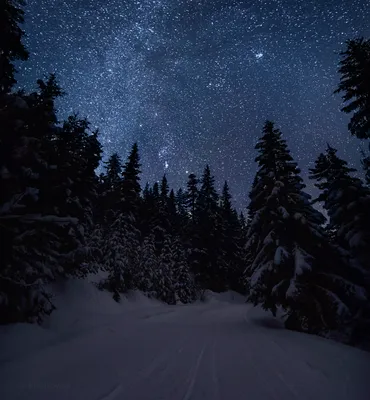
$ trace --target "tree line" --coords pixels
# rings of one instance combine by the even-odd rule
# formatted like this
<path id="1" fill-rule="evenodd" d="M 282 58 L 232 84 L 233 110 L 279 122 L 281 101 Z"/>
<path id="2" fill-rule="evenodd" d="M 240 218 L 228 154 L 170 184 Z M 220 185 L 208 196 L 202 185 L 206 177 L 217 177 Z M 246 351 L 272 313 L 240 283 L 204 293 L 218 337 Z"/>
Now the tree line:
<path id="1" fill-rule="evenodd" d="M 98 131 L 92 131 L 87 120 L 74 113 L 62 122 L 57 119 L 55 100 L 64 94 L 53 73 L 46 80 L 37 80 L 37 90 L 30 93 L 15 89 L 15 61 L 27 61 L 28 53 L 22 42 L 23 32 L 20 25 L 23 21 L 22 1 L 4 0 L 0 12 L 0 262 L 0 323 L 41 321 L 55 309 L 49 283 L 74 277 L 83 277 L 101 270 L 106 271 L 106 278 L 99 285 L 100 289 L 110 291 L 117 302 L 129 290 L 138 289 L 169 304 L 189 303 L 199 298 L 204 290 L 223 291 L 231 289 L 245 294 L 248 300 L 272 312 L 284 311 L 286 328 L 323 335 L 333 332 L 354 343 L 370 332 L 370 190 L 370 156 L 363 154 L 364 182 L 330 144 L 316 159 L 309 173 L 320 193 L 315 200 L 307 193 L 297 165 L 281 132 L 272 121 L 266 121 L 262 134 L 256 145 L 258 169 L 250 193 L 246 216 L 235 210 L 227 181 L 219 194 L 215 188 L 215 180 L 208 164 L 200 176 L 190 174 L 185 188 L 171 189 L 165 174 L 160 181 L 140 187 L 141 168 L 138 145 L 134 143 L 125 163 L 119 154 L 112 154 L 104 164 L 104 172 L 97 176 L 96 171 L 102 161 L 103 152 Z M 338 93 L 343 93 L 344 111 L 351 114 L 349 132 L 361 139 L 369 139 L 370 132 L 370 41 L 363 39 L 349 40 L 340 56 Z M 314 206 L 321 203 L 327 213 L 327 218 Z"/>

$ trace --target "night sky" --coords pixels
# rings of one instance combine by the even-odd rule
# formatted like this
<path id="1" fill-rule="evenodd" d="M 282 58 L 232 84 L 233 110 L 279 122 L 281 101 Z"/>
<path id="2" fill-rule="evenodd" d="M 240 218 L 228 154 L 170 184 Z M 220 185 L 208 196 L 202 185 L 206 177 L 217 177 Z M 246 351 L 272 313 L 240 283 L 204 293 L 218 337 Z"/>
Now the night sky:
<path id="1" fill-rule="evenodd" d="M 360 167 L 359 140 L 351 137 L 347 130 L 348 117 L 340 112 L 341 97 L 332 93 L 340 80 L 337 73 L 338 53 L 343 48 L 345 40 L 359 36 L 370 37 L 370 8 L 367 0 L 249 0 L 140 0 L 27 0 L 25 30 L 28 36 L 25 42 L 31 54 L 30 60 L 20 66 L 19 84 L 34 89 L 36 80 L 50 72 L 55 72 L 62 87 L 68 94 L 57 103 L 60 119 L 75 111 L 90 119 L 93 127 L 99 127 L 106 156 L 117 151 L 125 161 L 133 141 L 138 141 L 143 167 L 142 183 L 158 181 L 165 172 L 172 188 L 184 186 L 190 172 L 200 174 L 208 162 L 220 188 L 225 178 L 229 181 L 236 205 L 240 208 L 247 204 L 249 188 L 256 170 L 254 147 L 266 119 L 272 119 L 282 131 L 305 177 L 309 167 L 328 140 L 353 166 Z M 308 191 L 312 190 L 312 182 L 308 182 Z"/>

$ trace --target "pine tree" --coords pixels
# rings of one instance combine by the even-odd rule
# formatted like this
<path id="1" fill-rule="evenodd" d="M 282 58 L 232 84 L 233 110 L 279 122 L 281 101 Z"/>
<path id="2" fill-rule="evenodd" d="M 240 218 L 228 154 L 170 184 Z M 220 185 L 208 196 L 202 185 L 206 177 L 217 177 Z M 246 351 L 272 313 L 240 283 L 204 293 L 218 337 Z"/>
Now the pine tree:
<path id="1" fill-rule="evenodd" d="M 361 139 L 365 139 L 370 137 L 370 40 L 364 40 L 364 37 L 359 39 L 349 40 L 346 42 L 347 48 L 339 54 L 343 57 L 340 62 L 338 71 L 341 75 L 340 83 L 335 93 L 339 93 L 343 92 L 343 101 L 347 104 L 341 109 L 346 113 L 353 113 L 348 127 L 351 133 Z"/>
<path id="2" fill-rule="evenodd" d="M 250 293 L 250 300 L 275 314 L 278 306 L 282 306 L 287 312 L 286 327 L 318 333 L 326 329 L 335 329 L 348 315 L 348 308 L 335 291 L 333 280 L 326 276 L 331 253 L 327 245 L 328 241 L 322 226 L 325 220 L 322 214 L 311 207 L 309 195 L 303 192 L 304 186 L 297 165 L 293 160 L 280 131 L 274 128 L 273 122 L 267 121 L 264 127 L 263 135 L 256 145 L 259 154 L 256 159 L 259 167 L 250 196 L 251 201 L 252 219 L 249 226 L 247 248 L 251 255 L 252 262 L 250 266 L 248 282 Z"/>
<path id="3" fill-rule="evenodd" d="M 211 174 L 209 166 L 207 165 L 202 176 L 200 188 L 195 211 L 196 223 L 196 233 L 194 245 L 197 252 L 196 275 L 198 283 L 201 287 L 217 291 L 221 291 L 225 289 L 225 283 L 223 273 L 223 265 L 219 264 L 221 247 L 219 247 L 221 236 L 218 201 L 219 199 L 215 187 L 214 178 Z"/>
<path id="4" fill-rule="evenodd" d="M 84 275 L 87 271 L 83 271 L 79 268 L 90 254 L 95 251 L 88 239 L 93 233 L 95 221 L 95 211 L 97 199 L 98 181 L 95 171 L 101 159 L 102 148 L 98 140 L 98 132 L 89 132 L 89 122 L 85 119 L 80 119 L 76 114 L 69 117 L 64 123 L 62 129 L 58 131 L 53 141 L 56 150 L 58 166 L 53 177 L 53 191 L 44 188 L 59 200 L 58 204 L 54 204 L 62 215 L 70 216 L 78 220 L 78 225 L 71 231 L 65 232 L 64 244 L 65 250 L 69 252 L 69 256 L 63 264 L 64 270 L 69 273 L 74 270 L 80 275 Z M 48 199 L 47 203 L 53 200 Z"/>
<path id="5" fill-rule="evenodd" d="M 153 185 L 153 202 L 155 209 L 155 211 L 152 216 L 151 227 L 155 236 L 156 250 L 158 257 L 161 252 L 164 245 L 166 235 L 170 234 L 172 228 L 171 223 L 171 219 L 169 207 L 169 187 L 166 175 L 164 175 L 161 181 L 160 188 L 157 183 Z"/>
<path id="6" fill-rule="evenodd" d="M 104 180 L 108 190 L 116 190 L 120 187 L 122 178 L 121 179 L 122 169 L 122 164 L 120 156 L 116 153 L 113 153 L 105 163 L 106 174 L 105 175 Z"/>
<path id="7" fill-rule="evenodd" d="M 195 300 L 196 294 L 194 278 L 190 271 L 185 252 L 184 248 L 181 244 L 180 239 L 173 239 L 171 244 L 173 249 L 174 257 L 174 265 L 173 269 L 174 285 L 173 283 L 176 300 L 176 302 L 189 303 Z"/>
<path id="8" fill-rule="evenodd" d="M 169 190 L 169 187 L 168 182 L 165 174 L 162 178 L 162 179 L 160 187 L 160 200 L 162 208 L 166 208 L 167 206 Z"/>
<path id="9" fill-rule="evenodd" d="M 39 321 L 54 309 L 46 289 L 47 284 L 59 278 L 83 273 L 78 262 L 73 268 L 69 268 L 80 253 L 84 238 L 84 232 L 78 218 L 84 219 L 85 213 L 79 214 L 74 207 L 70 207 L 75 198 L 71 189 L 71 178 L 61 173 L 65 165 L 57 143 L 63 129 L 56 126 L 57 120 L 54 105 L 55 99 L 63 93 L 55 80 L 55 76 L 51 75 L 47 82 L 38 81 L 39 90 L 29 95 L 22 93 L 8 96 L 8 105 L 0 114 L 1 124 L 3 128 L 0 145 L 1 163 L 1 192 L 0 197 L 1 237 L 7 239 L 1 241 L 1 268 L 0 289 L 2 300 L 1 306 L 4 320 L 29 321 L 35 319 Z M 98 164 L 99 154 L 89 166 L 93 169 L 94 162 Z M 75 169 L 79 171 L 81 164 L 76 164 Z M 87 154 L 93 151 L 89 144 Z"/>
<path id="10" fill-rule="evenodd" d="M 370 156 L 365 154 L 365 152 L 363 151 L 361 151 L 362 158 L 361 162 L 363 169 L 363 170 L 365 173 L 365 181 L 368 187 L 369 185 L 370 187 Z"/>
<path id="11" fill-rule="evenodd" d="M 231 288 L 234 290 L 240 290 L 240 281 L 242 273 L 244 257 L 243 250 L 243 241 L 242 230 L 237 212 L 232 207 L 231 199 L 232 199 L 227 181 L 225 181 L 220 199 L 220 211 L 219 209 L 221 235 L 219 249 L 219 267 L 223 266 L 223 278 L 225 283 L 225 287 Z"/>
<path id="12" fill-rule="evenodd" d="M 102 249 L 103 257 L 103 268 L 109 272 L 109 276 L 103 286 L 113 293 L 113 297 L 118 303 L 122 293 L 132 288 L 132 266 L 138 264 L 137 240 L 135 232 L 132 231 L 132 227 L 127 218 L 123 213 L 117 213 L 112 220 L 113 222 L 105 232 Z"/>
<path id="13" fill-rule="evenodd" d="M 186 201 L 185 199 L 187 210 L 191 218 L 192 223 L 194 224 L 196 215 L 195 216 L 196 210 L 196 206 L 198 198 L 198 179 L 197 179 L 195 174 L 190 174 L 188 178 L 187 186 L 187 190 L 185 195 L 186 197 Z"/>
<path id="14" fill-rule="evenodd" d="M 175 198 L 176 207 L 178 220 L 178 230 L 183 244 L 185 244 L 186 240 L 186 234 L 188 230 L 189 220 L 189 218 L 186 207 L 186 194 L 183 190 L 181 187 L 177 192 Z"/>
<path id="15" fill-rule="evenodd" d="M 127 211 L 132 213 L 136 217 L 137 212 L 140 205 L 140 196 L 141 190 L 140 183 L 140 179 L 139 175 L 141 171 L 140 168 L 141 166 L 139 156 L 137 143 L 134 144 L 130 153 L 127 161 L 124 166 L 122 175 L 123 175 L 122 189 L 121 193 L 122 195 L 123 207 L 123 211 Z"/>
<path id="16" fill-rule="evenodd" d="M 370 296 L 370 269 L 368 265 L 370 258 L 370 252 L 369 248 L 370 242 L 370 190 L 364 186 L 361 180 L 352 176 L 357 170 L 348 167 L 348 163 L 337 156 L 337 150 L 328 145 L 325 154 L 321 153 L 315 163 L 315 167 L 310 170 L 310 178 L 319 181 L 315 185 L 322 191 L 316 201 L 323 202 L 323 207 L 327 210 L 329 218 L 328 230 L 331 234 L 331 239 L 341 257 L 342 268 L 337 268 L 335 273 L 345 279 L 346 282 L 352 282 L 352 286 L 342 284 L 341 292 L 347 294 L 348 302 L 352 303 L 352 314 L 363 308 L 364 296 L 362 286 L 366 287 L 368 299 Z M 358 288 L 352 288 L 356 284 Z M 342 281 L 337 279 L 338 284 Z M 368 309 L 369 318 L 370 313 Z"/>
<path id="17" fill-rule="evenodd" d="M 246 219 L 243 212 L 240 212 L 239 217 L 239 223 L 241 230 L 243 234 L 243 236 L 244 236 L 246 232 L 247 224 Z"/>
<path id="18" fill-rule="evenodd" d="M 152 221 L 155 211 L 156 213 L 156 208 L 152 189 L 147 182 L 143 190 L 141 203 L 139 215 L 139 224 L 140 230 L 142 234 L 142 237 L 147 238 L 145 237 L 149 236 L 152 230 Z"/>
<path id="19" fill-rule="evenodd" d="M 100 197 L 101 195 L 100 203 L 101 213 L 104 214 L 103 210 L 112 210 L 119 211 L 121 204 L 121 191 L 123 179 L 122 176 L 122 164 L 121 159 L 117 153 L 113 153 L 105 163 L 105 172 L 102 176 L 100 187 Z"/>
<path id="20" fill-rule="evenodd" d="M 329 146 L 325 154 L 320 154 L 315 164 L 315 168 L 310 169 L 311 175 L 311 179 L 315 179 L 319 182 L 315 185 L 321 190 L 320 196 L 315 200 L 323 202 L 323 206 L 327 210 L 330 221 L 330 227 L 335 233 L 337 243 L 342 247 L 350 251 L 360 264 L 366 267 L 370 258 L 370 190 L 363 185 L 362 181 L 350 175 L 357 170 L 348 167 L 347 162 L 341 159 L 337 155 L 337 150 Z"/>
<path id="21" fill-rule="evenodd" d="M 138 270 L 139 266 L 138 251 L 140 244 L 141 233 L 139 229 L 140 225 L 140 218 L 139 214 L 141 205 L 141 199 L 140 195 L 141 191 L 140 182 L 140 162 L 137 143 L 135 143 L 132 148 L 127 161 L 124 166 L 122 174 L 123 178 L 121 188 L 121 199 L 119 215 L 122 214 L 128 234 L 128 238 L 125 251 L 130 255 L 129 259 L 130 261 L 125 270 L 125 284 L 127 290 L 136 287 L 136 277 L 139 272 Z"/>
<path id="22" fill-rule="evenodd" d="M 152 191 L 153 197 L 155 201 L 159 201 L 159 196 L 160 198 L 159 191 L 159 186 L 158 182 L 155 182 L 153 185 Z"/>
<path id="23" fill-rule="evenodd" d="M 169 304 L 176 304 L 176 299 L 174 285 L 174 276 L 175 256 L 173 251 L 172 242 L 172 238 L 170 235 L 166 235 L 159 259 L 159 263 L 157 272 L 155 282 L 156 297 L 161 300 Z"/>
<path id="24" fill-rule="evenodd" d="M 0 3 L 0 97 L 10 91 L 12 87 L 16 82 L 14 75 L 17 72 L 13 64 L 15 60 L 20 60 L 24 61 L 28 59 L 29 54 L 22 42 L 24 34 L 20 26 L 24 21 L 24 13 L 22 8 L 24 5 L 24 0 L 1 0 Z M 2 102 L 0 98 L 0 103 Z"/>
<path id="25" fill-rule="evenodd" d="M 138 284 L 138 288 L 151 296 L 155 296 L 156 294 L 154 284 L 155 286 L 156 279 L 157 273 L 158 275 L 159 262 L 158 258 L 156 254 L 155 243 L 155 239 L 154 234 L 149 234 L 144 240 L 141 246 L 140 259 L 140 264 L 139 271 L 137 279 Z"/>

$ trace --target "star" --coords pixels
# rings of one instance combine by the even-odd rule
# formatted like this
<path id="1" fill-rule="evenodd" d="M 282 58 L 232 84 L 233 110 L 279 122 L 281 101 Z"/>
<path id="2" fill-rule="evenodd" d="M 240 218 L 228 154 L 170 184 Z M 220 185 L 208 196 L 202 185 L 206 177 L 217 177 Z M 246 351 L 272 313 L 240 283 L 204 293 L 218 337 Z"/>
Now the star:
<path id="1" fill-rule="evenodd" d="M 188 165 L 199 179 L 205 164 L 209 164 L 218 186 L 228 179 L 235 206 L 240 210 L 245 208 L 256 169 L 254 148 L 266 119 L 272 119 L 282 131 L 293 156 L 301 168 L 306 184 L 309 167 L 328 142 L 339 150 L 339 155 L 361 171 L 359 142 L 348 134 L 346 116 L 340 112 L 341 98 L 332 94 L 339 81 L 337 70 L 339 55 L 346 40 L 358 36 L 370 37 L 370 9 L 366 0 L 346 0 L 306 2 L 305 6 L 295 0 L 277 1 L 252 0 L 247 4 L 241 0 L 198 1 L 150 0 L 133 1 L 107 0 L 103 8 L 98 0 L 84 2 L 47 0 L 28 3 L 23 27 L 27 35 L 25 43 L 31 55 L 30 60 L 21 64 L 18 80 L 20 89 L 34 90 L 36 80 L 53 71 L 67 95 L 58 100 L 58 117 L 61 121 L 76 110 L 82 116 L 88 115 L 92 126 L 98 126 L 105 158 L 117 151 L 124 161 L 134 141 L 138 143 L 142 165 L 142 182 L 154 182 L 161 179 L 165 167 L 171 189 L 185 188 Z M 310 184 L 309 191 L 317 190 Z"/>

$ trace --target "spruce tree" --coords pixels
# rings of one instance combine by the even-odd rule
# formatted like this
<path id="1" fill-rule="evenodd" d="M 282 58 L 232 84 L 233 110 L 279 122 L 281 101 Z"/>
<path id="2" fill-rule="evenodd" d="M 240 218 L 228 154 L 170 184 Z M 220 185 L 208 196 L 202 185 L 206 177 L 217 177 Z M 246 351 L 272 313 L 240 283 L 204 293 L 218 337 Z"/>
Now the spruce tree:
<path id="1" fill-rule="evenodd" d="M 140 176 L 139 176 L 141 172 L 140 168 L 141 166 L 139 156 L 137 143 L 134 144 L 130 153 L 128 159 L 123 168 L 123 173 L 122 171 L 123 178 L 121 196 L 122 194 L 122 211 L 127 212 L 133 213 L 136 218 L 137 216 L 138 209 L 140 205 L 140 195 L 141 191 L 140 182 Z"/>
<path id="2" fill-rule="evenodd" d="M 191 220 L 193 224 L 195 223 L 196 213 L 196 206 L 198 198 L 198 179 L 197 179 L 195 174 L 190 174 L 188 178 L 187 186 L 187 190 L 185 195 L 185 199 L 187 210 L 190 216 Z"/>
<path id="3" fill-rule="evenodd" d="M 315 168 L 310 169 L 311 174 L 310 178 L 319 181 L 315 184 L 321 191 L 320 196 L 315 200 L 322 202 L 324 207 L 327 211 L 330 219 L 330 223 L 329 228 L 335 232 L 336 242 L 343 248 L 349 250 L 359 263 L 365 268 L 370 258 L 370 190 L 364 186 L 360 179 L 352 176 L 356 171 L 355 169 L 348 167 L 347 162 L 337 156 L 337 150 L 328 145 L 328 147 L 325 154 L 320 154 L 315 164 Z"/>
<path id="4" fill-rule="evenodd" d="M 363 170 L 365 173 L 365 181 L 368 187 L 369 185 L 370 187 L 370 156 L 367 156 L 364 151 L 361 151 L 362 158 L 361 162 L 363 169 Z"/>
<path id="5" fill-rule="evenodd" d="M 153 227 L 152 222 L 154 214 L 156 211 L 156 207 L 153 193 L 152 189 L 147 182 L 143 190 L 141 203 L 139 215 L 139 222 L 140 230 L 142 234 L 142 237 L 146 238 L 151 232 Z"/>
<path id="6" fill-rule="evenodd" d="M 225 286 L 234 290 L 240 290 L 240 281 L 242 273 L 244 257 L 243 250 L 243 241 L 242 228 L 236 211 L 232 206 L 231 200 L 232 198 L 227 181 L 225 181 L 220 199 L 220 208 L 219 213 L 221 234 L 219 252 L 219 267 L 223 266 L 223 277 L 225 284 Z"/>
<path id="7" fill-rule="evenodd" d="M 335 93 L 343 93 L 343 101 L 347 104 L 341 109 L 346 113 L 353 113 L 348 127 L 351 133 L 361 139 L 365 139 L 370 137 L 370 41 L 363 38 L 351 40 L 346 41 L 346 49 L 340 53 L 342 58 L 339 64 L 339 72 L 341 76 L 340 83 Z"/>
<path id="8" fill-rule="evenodd" d="M 102 176 L 100 187 L 100 208 L 103 210 L 113 210 L 118 211 L 121 205 L 121 191 L 123 178 L 122 177 L 122 164 L 120 156 L 116 153 L 113 153 L 105 163 L 105 172 Z"/>
<path id="9" fill-rule="evenodd" d="M 169 192 L 169 188 L 168 181 L 166 176 L 165 174 L 162 178 L 161 184 L 160 187 L 160 196 L 161 206 L 164 208 L 168 207 L 167 206 Z"/>
<path id="10" fill-rule="evenodd" d="M 180 234 L 179 217 L 177 211 L 175 194 L 173 189 L 171 189 L 168 199 L 168 209 L 170 232 L 175 235 L 176 235 Z"/>
<path id="11" fill-rule="evenodd" d="M 263 135 L 256 145 L 259 154 L 256 159 L 259 166 L 252 190 L 250 194 L 252 215 L 247 236 L 247 249 L 250 253 L 251 264 L 248 273 L 249 296 L 250 300 L 275 314 L 278 307 L 283 307 L 287 312 L 286 327 L 318 333 L 326 329 L 335 329 L 348 315 L 348 309 L 343 300 L 336 294 L 333 280 L 324 276 L 331 253 L 327 245 L 328 241 L 322 226 L 325 220 L 322 214 L 315 210 L 310 203 L 310 196 L 303 191 L 304 187 L 297 165 L 292 158 L 280 131 L 274 127 L 272 122 L 267 121 L 264 127 Z"/>
<path id="12" fill-rule="evenodd" d="M 208 164 L 204 170 L 201 180 L 201 185 L 198 197 L 195 211 L 196 223 L 196 234 L 194 243 L 198 258 L 196 275 L 198 283 L 201 287 L 217 291 L 221 291 L 225 289 L 225 282 L 223 274 L 224 266 L 219 264 L 221 247 L 219 246 L 221 238 L 219 211 L 218 202 L 219 198 L 215 188 L 214 178 L 211 174 Z"/>
<path id="13" fill-rule="evenodd" d="M 188 233 L 189 218 L 186 207 L 186 194 L 183 190 L 181 187 L 177 192 L 175 198 L 177 214 L 178 222 L 178 230 L 183 244 L 185 244 L 187 240 L 186 234 Z"/>
<path id="14" fill-rule="evenodd" d="M 166 235 L 171 234 L 171 224 L 169 208 L 169 187 L 166 175 L 164 175 L 161 181 L 160 187 L 156 183 L 153 187 L 153 196 L 154 206 L 156 209 L 153 215 L 151 224 L 155 238 L 157 255 L 159 256 L 163 248 Z"/>
<path id="15" fill-rule="evenodd" d="M 86 272 L 81 268 L 86 252 L 85 234 L 84 229 L 92 221 L 87 221 L 91 213 L 91 201 L 93 201 L 95 180 L 94 171 L 99 161 L 99 145 L 95 136 L 86 138 L 81 146 L 71 150 L 67 161 L 60 139 L 64 134 L 64 128 L 58 127 L 54 104 L 55 99 L 62 94 L 53 74 L 46 82 L 38 81 L 39 90 L 29 95 L 22 93 L 8 96 L 8 106 L 0 114 L 3 129 L 0 146 L 2 190 L 0 196 L 1 212 L 1 237 L 6 239 L 1 241 L 1 275 L 0 290 L 4 301 L 1 305 L 5 320 L 13 319 L 19 321 L 40 320 L 53 309 L 50 297 L 45 288 L 51 281 L 72 275 L 83 276 Z M 74 176 L 83 177 L 85 186 L 83 192 L 75 185 Z M 80 152 L 78 159 L 73 152 Z"/>
<path id="16" fill-rule="evenodd" d="M 173 239 L 170 235 L 166 235 L 164 241 L 159 258 L 159 263 L 158 268 L 156 272 L 155 285 L 156 297 L 161 300 L 169 304 L 176 304 L 176 300 L 174 284 L 174 267 L 176 262 L 172 244 Z"/>
<path id="17" fill-rule="evenodd" d="M 176 302 L 189 303 L 195 300 L 196 293 L 194 279 L 193 275 L 190 271 L 186 256 L 185 251 L 179 239 L 174 238 L 171 244 L 173 249 L 174 257 L 173 275 L 174 279 L 174 283 L 173 283 L 176 300 Z"/>
<path id="18" fill-rule="evenodd" d="M 24 33 L 20 26 L 24 21 L 24 12 L 22 8 L 24 5 L 24 0 L 1 0 L 0 3 L 0 97 L 9 92 L 14 84 L 16 83 L 15 76 L 16 70 L 14 66 L 14 61 L 19 60 L 24 61 L 28 59 L 29 54 L 22 42 L 22 40 Z M 0 104 L 2 103 L 2 99 L 0 99 Z"/>
<path id="19" fill-rule="evenodd" d="M 95 226 L 95 213 L 98 191 L 98 179 L 95 173 L 101 159 L 102 148 L 98 140 L 98 131 L 93 132 L 89 131 L 89 122 L 85 119 L 80 119 L 76 114 L 69 117 L 64 123 L 62 128 L 55 136 L 53 142 L 56 149 L 59 166 L 55 171 L 53 178 L 53 191 L 46 189 L 53 196 L 57 196 L 59 202 L 57 206 L 60 214 L 73 217 L 78 220 L 78 224 L 73 231 L 66 232 L 64 241 L 65 249 L 69 251 L 69 259 L 65 260 L 64 266 L 65 272 L 75 270 L 80 275 L 84 275 L 87 271 L 79 271 L 79 267 L 94 250 L 89 239 Z M 47 203 L 52 200 L 48 198 Z"/>
<path id="20" fill-rule="evenodd" d="M 106 229 L 102 246 L 103 262 L 103 268 L 110 273 L 103 286 L 113 293 L 113 297 L 117 302 L 120 301 L 121 294 L 132 288 L 132 283 L 133 277 L 132 266 L 138 264 L 138 253 L 136 233 L 132 229 L 132 227 L 127 218 L 123 213 L 116 213 L 116 215 L 112 220 L 112 224 Z"/>
<path id="21" fill-rule="evenodd" d="M 157 255 L 156 256 L 155 239 L 154 234 L 150 233 L 144 240 L 141 246 L 140 255 L 140 265 L 137 278 L 138 288 L 150 296 L 156 296 L 156 288 L 155 288 L 157 273 L 158 275 L 159 261 Z"/>
<path id="22" fill-rule="evenodd" d="M 351 282 L 353 286 L 342 284 L 340 290 L 343 294 L 347 294 L 348 300 L 351 304 L 351 313 L 355 314 L 362 309 L 360 320 L 354 322 L 361 325 L 365 312 L 370 320 L 370 309 L 365 307 L 364 299 L 365 295 L 362 289 L 363 285 L 367 291 L 367 297 L 370 298 L 370 269 L 368 265 L 370 258 L 370 211 L 370 190 L 364 186 L 361 180 L 351 175 L 357 171 L 347 166 L 347 162 L 337 156 L 337 150 L 328 145 L 325 154 L 321 153 L 315 163 L 315 167 L 310 170 L 310 178 L 317 180 L 316 186 L 322 191 L 316 201 L 320 201 L 328 212 L 329 222 L 327 229 L 330 233 L 332 243 L 341 257 L 341 263 L 332 273 L 344 279 L 336 279 L 336 283 L 347 282 Z M 359 331 L 359 326 L 354 328 Z M 368 333 L 370 325 L 368 324 Z"/>
<path id="23" fill-rule="evenodd" d="M 39 86 L 39 91 L 28 95 L 21 93 L 6 96 L 6 106 L 0 111 L 0 168 L 1 172 L 0 211 L 0 260 L 0 308 L 1 322 L 39 321 L 54 309 L 46 285 L 57 277 L 59 259 L 63 254 L 58 234 L 53 231 L 63 229 L 69 223 L 49 214 L 42 206 L 46 194 L 45 189 L 50 182 L 50 143 L 48 139 L 52 135 L 56 118 L 53 103 L 54 97 L 49 97 Z"/>

